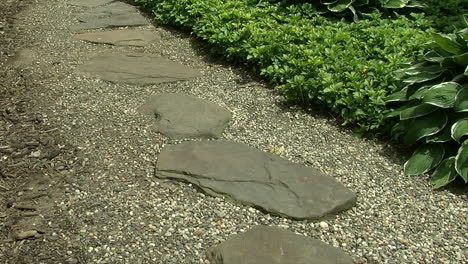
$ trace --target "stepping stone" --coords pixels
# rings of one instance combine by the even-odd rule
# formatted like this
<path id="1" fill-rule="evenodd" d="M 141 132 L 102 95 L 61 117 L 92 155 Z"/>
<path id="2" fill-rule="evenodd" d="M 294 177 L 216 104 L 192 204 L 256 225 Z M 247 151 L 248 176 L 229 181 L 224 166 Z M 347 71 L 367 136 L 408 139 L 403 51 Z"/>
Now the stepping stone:
<path id="1" fill-rule="evenodd" d="M 140 112 L 157 118 L 157 123 L 155 127 L 157 131 L 169 137 L 177 139 L 188 138 L 217 138 L 221 137 L 224 130 L 232 116 L 230 112 L 223 108 L 209 101 L 197 98 L 189 95 L 168 93 L 152 96 L 146 104 L 140 108 Z"/>
<path id="2" fill-rule="evenodd" d="M 115 2 L 117 0 L 72 0 L 67 3 L 74 6 L 92 7 L 95 7 L 111 3 L 111 2 Z"/>
<path id="3" fill-rule="evenodd" d="M 136 8 L 130 5 L 119 2 L 115 2 L 105 6 L 99 7 L 87 12 L 80 16 L 78 20 L 82 23 L 74 27 L 75 30 L 93 29 L 106 28 L 121 27 L 138 26 L 145 25 L 149 24 L 148 20 L 140 14 Z"/>
<path id="4" fill-rule="evenodd" d="M 96 56 L 86 63 L 77 67 L 78 71 L 92 77 L 98 77 L 104 80 L 114 83 L 123 83 L 143 86 L 167 82 L 182 81 L 191 79 L 200 75 L 199 71 L 164 58 L 163 57 L 140 54 L 129 54 L 125 55 L 117 54 L 105 54 Z"/>
<path id="5" fill-rule="evenodd" d="M 274 227 L 262 226 L 257 226 L 244 233 L 230 236 L 226 241 L 210 249 L 207 256 L 211 264 L 353 264 L 353 259 L 340 249 L 331 246 L 316 239 L 296 234 L 286 230 Z"/>
<path id="6" fill-rule="evenodd" d="M 161 178 L 168 178 L 186 181 L 198 186 L 207 193 L 213 196 L 224 196 L 245 204 L 253 206 L 270 213 L 294 219 L 319 219 L 351 208 L 356 202 L 356 195 L 344 186 L 336 182 L 334 178 L 325 175 L 314 169 L 294 163 L 269 153 L 265 153 L 261 151 L 243 144 L 226 141 L 198 141 L 196 142 L 185 142 L 181 144 L 166 146 L 160 154 L 156 166 L 156 177 Z"/>
<path id="7" fill-rule="evenodd" d="M 155 32 L 138 30 L 126 29 L 121 30 L 116 30 L 106 31 L 87 33 L 78 34 L 75 38 L 77 39 L 100 44 L 108 44 L 118 46 L 145 46 L 160 39 L 159 35 Z"/>

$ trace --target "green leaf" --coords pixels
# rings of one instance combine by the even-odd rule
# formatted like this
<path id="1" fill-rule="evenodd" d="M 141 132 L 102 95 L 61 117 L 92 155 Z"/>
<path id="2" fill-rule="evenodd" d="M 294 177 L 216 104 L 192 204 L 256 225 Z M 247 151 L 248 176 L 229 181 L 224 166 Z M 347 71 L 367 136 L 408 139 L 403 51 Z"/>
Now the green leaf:
<path id="1" fill-rule="evenodd" d="M 420 63 L 408 68 L 406 68 L 396 71 L 397 73 L 401 71 L 407 75 L 417 75 L 423 73 L 427 73 L 434 74 L 439 73 L 444 71 L 446 70 L 438 65 L 437 65 L 425 63 Z"/>
<path id="2" fill-rule="evenodd" d="M 404 165 L 404 171 L 405 175 L 419 175 L 427 172 L 431 170 L 437 166 L 442 160 L 444 156 L 445 152 L 444 147 L 440 144 L 423 144 L 416 150 L 408 161 Z"/>
<path id="3" fill-rule="evenodd" d="M 465 76 L 468 76 L 468 66 L 467 66 L 464 73 Z"/>
<path id="4" fill-rule="evenodd" d="M 406 95 L 407 93 L 407 88 L 403 88 L 402 90 L 396 92 L 389 95 L 385 98 L 385 103 L 394 102 L 399 102 L 406 101 L 408 100 Z"/>
<path id="5" fill-rule="evenodd" d="M 387 0 L 383 5 L 384 8 L 401 8 L 405 7 L 408 2 L 407 0 Z"/>
<path id="6" fill-rule="evenodd" d="M 433 85 L 424 85 L 426 86 L 422 86 L 415 91 L 412 95 L 408 97 L 409 100 L 422 99 L 424 95 Z M 408 91 L 410 90 L 409 88 Z M 412 88 L 411 90 L 413 90 Z"/>
<path id="7" fill-rule="evenodd" d="M 439 132 L 444 128 L 447 123 L 448 119 L 447 115 L 441 110 L 438 110 L 430 114 L 413 120 L 412 120 L 411 124 L 407 126 L 408 129 L 404 137 L 405 144 L 414 144 L 418 140 L 425 137 L 433 135 Z"/>
<path id="8" fill-rule="evenodd" d="M 434 172 L 431 176 L 431 185 L 432 183 L 434 189 L 437 189 L 441 187 L 445 186 L 454 180 L 455 180 L 458 175 L 458 174 L 455 168 L 455 157 L 450 157 L 441 162 L 441 163 Z"/>
<path id="9" fill-rule="evenodd" d="M 341 12 L 345 10 L 352 4 L 353 0 L 339 0 L 335 3 L 333 3 L 328 5 L 328 9 L 332 12 Z"/>
<path id="10" fill-rule="evenodd" d="M 459 45 L 458 43 L 454 41 L 448 36 L 444 34 L 437 33 L 433 33 L 432 35 L 437 44 L 443 49 L 448 52 L 456 55 L 461 54 L 464 50 L 463 46 Z"/>
<path id="11" fill-rule="evenodd" d="M 401 111 L 400 116 L 400 120 L 405 120 L 419 117 L 427 115 L 437 110 L 438 108 L 432 105 L 422 103 L 408 108 Z"/>
<path id="12" fill-rule="evenodd" d="M 436 134 L 426 137 L 426 143 L 445 143 L 450 141 L 453 140 L 451 136 L 451 127 L 447 125 L 441 131 Z"/>
<path id="13" fill-rule="evenodd" d="M 468 112 L 468 87 L 463 87 L 465 88 L 460 89 L 457 94 L 455 98 L 454 106 L 454 110 L 457 112 Z"/>
<path id="14" fill-rule="evenodd" d="M 468 52 L 466 52 L 460 55 L 456 55 L 452 57 L 457 64 L 464 66 L 468 65 Z"/>
<path id="15" fill-rule="evenodd" d="M 445 58 L 436 52 L 434 51 L 430 51 L 424 55 L 424 59 L 430 62 L 434 62 L 439 63 L 443 61 L 444 59 Z"/>
<path id="16" fill-rule="evenodd" d="M 465 141 L 461 146 L 455 159 L 455 166 L 456 170 L 460 176 L 461 176 L 465 183 L 467 183 L 468 181 L 468 140 L 465 140 Z"/>
<path id="17" fill-rule="evenodd" d="M 435 79 L 442 75 L 440 74 L 442 73 L 421 73 L 421 74 L 410 76 L 404 79 L 403 82 L 408 83 L 419 83 Z"/>
<path id="18" fill-rule="evenodd" d="M 425 3 L 413 0 L 411 1 L 407 4 L 407 7 L 416 8 L 424 8 L 428 6 Z"/>
<path id="19" fill-rule="evenodd" d="M 439 84 L 432 87 L 426 91 L 422 99 L 422 102 L 439 107 L 444 108 L 452 108 L 454 105 L 456 95 L 461 86 L 457 83 L 453 82 L 446 82 Z"/>
<path id="20" fill-rule="evenodd" d="M 468 135 L 468 119 L 461 119 L 454 123 L 451 128 L 451 136 L 455 141 L 460 142 L 460 140 L 463 136 Z"/>

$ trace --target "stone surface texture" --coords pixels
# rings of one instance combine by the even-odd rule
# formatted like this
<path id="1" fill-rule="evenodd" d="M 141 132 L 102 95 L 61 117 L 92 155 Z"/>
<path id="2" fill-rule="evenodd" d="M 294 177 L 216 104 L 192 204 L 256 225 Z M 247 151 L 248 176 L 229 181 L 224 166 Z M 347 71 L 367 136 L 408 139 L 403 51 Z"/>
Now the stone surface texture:
<path id="1" fill-rule="evenodd" d="M 95 29 L 103 28 L 124 27 L 147 25 L 150 22 L 142 16 L 136 8 L 130 5 L 119 2 L 115 2 L 105 6 L 95 8 L 82 14 L 78 19 L 82 23 L 72 28 L 76 30 Z"/>
<path id="2" fill-rule="evenodd" d="M 232 115 L 229 111 L 209 101 L 183 94 L 168 93 L 166 94 L 160 94 L 152 96 L 145 105 L 140 108 L 140 112 L 157 118 L 156 130 L 169 137 L 178 139 L 183 138 L 220 138 Z"/>
<path id="3" fill-rule="evenodd" d="M 200 75 L 198 71 L 182 64 L 171 61 L 162 57 L 142 54 L 102 54 L 93 58 L 88 62 L 79 66 L 77 70 L 90 76 L 94 76 L 113 83 L 123 83 L 143 86 L 148 85 L 169 82 L 189 80 Z"/>
<path id="4" fill-rule="evenodd" d="M 68 2 L 71 5 L 76 6 L 91 7 L 95 7 L 111 3 L 117 1 L 115 0 L 72 0 Z"/>
<path id="5" fill-rule="evenodd" d="M 129 29 L 124 29 L 120 30 L 102 31 L 97 32 L 83 33 L 76 35 L 75 38 L 81 40 L 101 44 L 108 44 L 118 46 L 137 46 L 141 47 L 146 46 L 158 40 L 160 40 L 160 36 L 156 32 L 150 31 L 137 30 Z"/>
<path id="6" fill-rule="evenodd" d="M 156 176 L 160 178 L 170 178 L 183 180 L 195 184 L 207 193 L 214 196 L 225 196 L 245 204 L 251 205 L 267 212 L 295 219 L 318 219 L 348 209 L 356 203 L 356 195 L 331 177 L 324 175 L 317 170 L 305 166 L 299 165 L 269 153 L 265 153 L 244 144 L 225 141 L 185 142 L 181 144 L 166 146 L 160 154 L 156 167 Z"/>
<path id="7" fill-rule="evenodd" d="M 226 241 L 214 247 L 208 252 L 207 256 L 211 264 L 352 264 L 353 260 L 345 253 L 341 250 L 315 239 L 297 234 L 280 228 L 265 226 L 257 226 L 244 233 L 230 236 Z"/>

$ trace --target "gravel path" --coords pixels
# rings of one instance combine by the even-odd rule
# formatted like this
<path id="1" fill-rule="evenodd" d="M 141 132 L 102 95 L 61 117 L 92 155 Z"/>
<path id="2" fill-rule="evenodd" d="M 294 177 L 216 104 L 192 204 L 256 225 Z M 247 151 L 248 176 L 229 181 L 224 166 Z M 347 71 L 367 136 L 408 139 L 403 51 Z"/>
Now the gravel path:
<path id="1" fill-rule="evenodd" d="M 282 97 L 240 68 L 224 64 L 207 55 L 201 45 L 187 34 L 154 26 L 145 26 L 138 29 L 161 34 L 161 41 L 144 48 L 118 47 L 87 43 L 73 38 L 74 33 L 71 29 L 77 22 L 76 17 L 87 8 L 69 6 L 64 0 L 42 0 L 34 3 L 18 17 L 18 26 L 30 45 L 27 53 L 33 56 L 26 66 L 37 76 L 37 100 L 41 102 L 40 110 L 46 124 L 60 124 L 60 132 L 68 144 L 79 148 L 81 152 L 77 157 L 78 168 L 63 173 L 67 176 L 63 196 L 56 196 L 57 218 L 49 224 L 57 230 L 44 240 L 62 241 L 67 250 L 66 263 L 206 263 L 205 250 L 230 236 L 259 224 L 284 227 L 299 234 L 310 236 L 342 249 L 354 258 L 357 263 L 468 263 L 467 196 L 446 190 L 437 192 L 432 191 L 425 177 L 407 177 L 402 174 L 403 153 L 389 146 L 353 136 L 349 130 L 344 130 L 326 116 L 287 106 Z M 152 131 L 150 120 L 136 111 L 153 93 L 181 92 L 209 100 L 229 109 L 233 114 L 233 119 L 224 133 L 224 138 L 278 154 L 292 161 L 314 167 L 331 176 L 358 194 L 358 202 L 355 208 L 322 222 L 294 221 L 268 215 L 251 208 L 218 198 L 208 197 L 188 184 L 157 180 L 154 176 L 154 166 L 163 145 L 178 143 Z M 200 70 L 203 76 L 190 81 L 142 87 L 109 83 L 75 73 L 75 68 L 94 54 L 109 52 L 123 53 L 132 51 L 160 55 Z"/>

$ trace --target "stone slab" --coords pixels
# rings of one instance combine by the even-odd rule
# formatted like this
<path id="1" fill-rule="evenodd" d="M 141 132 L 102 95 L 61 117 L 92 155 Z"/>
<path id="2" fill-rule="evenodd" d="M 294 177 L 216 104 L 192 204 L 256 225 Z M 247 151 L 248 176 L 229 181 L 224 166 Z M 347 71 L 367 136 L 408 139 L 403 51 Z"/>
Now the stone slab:
<path id="1" fill-rule="evenodd" d="M 148 85 L 168 82 L 183 81 L 199 76 L 200 72 L 189 67 L 162 57 L 143 54 L 103 54 L 95 57 L 86 63 L 77 67 L 77 71 L 86 75 L 99 78 L 114 83 L 123 83 L 143 86 Z"/>
<path id="2" fill-rule="evenodd" d="M 105 5 L 117 1 L 115 0 L 72 0 L 67 3 L 74 6 L 91 7 L 95 7 Z"/>
<path id="3" fill-rule="evenodd" d="M 223 108 L 209 101 L 192 96 L 182 94 L 168 93 L 155 95 L 150 98 L 146 104 L 139 109 L 140 112 L 156 118 L 156 122 L 155 129 L 159 132 L 174 139 L 191 138 L 217 138 L 221 137 L 224 130 L 232 116 L 230 112 Z"/>
<path id="4" fill-rule="evenodd" d="M 123 29 L 121 30 L 102 31 L 98 32 L 84 33 L 76 35 L 75 38 L 81 40 L 94 43 L 102 44 L 106 44 L 118 46 L 137 46 L 141 47 L 146 46 L 158 40 L 160 40 L 160 36 L 156 32 L 130 29 Z"/>
<path id="5" fill-rule="evenodd" d="M 331 246 L 316 239 L 296 234 L 286 230 L 274 227 L 262 226 L 257 226 L 244 233 L 230 236 L 226 241 L 214 247 L 208 251 L 207 256 L 211 264 L 353 264 L 353 259 L 340 249 Z"/>
<path id="6" fill-rule="evenodd" d="M 198 186 L 207 193 L 214 196 L 223 196 L 245 204 L 250 205 L 270 213 L 294 219 L 318 219 L 341 212 L 350 208 L 356 203 L 356 195 L 351 191 L 331 177 L 327 176 L 312 168 L 293 163 L 287 160 L 269 153 L 265 153 L 244 144 L 225 141 L 198 141 L 196 142 L 185 142 L 181 144 L 166 146 L 160 154 L 156 166 L 156 176 L 160 178 L 168 178 L 186 181 Z"/>
<path id="7" fill-rule="evenodd" d="M 78 19 L 80 24 L 73 27 L 74 30 L 96 29 L 103 28 L 126 27 L 148 25 L 149 23 L 148 19 L 141 15 L 138 10 L 134 7 L 130 5 L 119 2 L 115 2 L 108 5 L 100 7 L 95 8 L 82 14 Z"/>

